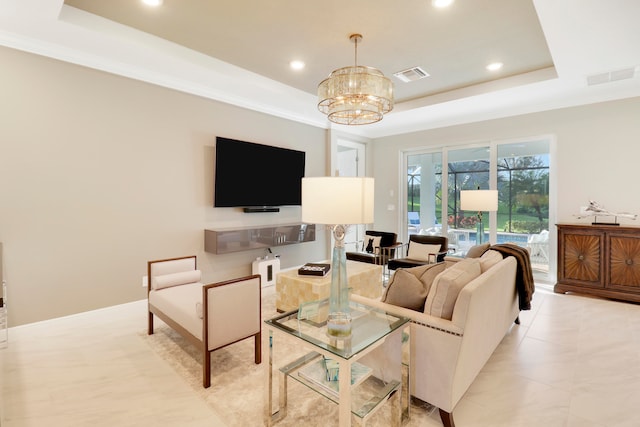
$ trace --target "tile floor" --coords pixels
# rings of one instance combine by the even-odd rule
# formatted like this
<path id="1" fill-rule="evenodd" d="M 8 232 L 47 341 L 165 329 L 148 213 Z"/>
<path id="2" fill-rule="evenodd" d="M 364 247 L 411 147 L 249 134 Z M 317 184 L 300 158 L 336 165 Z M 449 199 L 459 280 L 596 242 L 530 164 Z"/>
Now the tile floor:
<path id="1" fill-rule="evenodd" d="M 538 427 L 627 427 L 640 426 L 640 305 L 574 295 L 557 295 L 540 286 L 534 297 L 533 310 L 521 313 L 522 324 L 510 331 L 454 411 L 457 427 Z M 78 426 L 225 426 L 224 422 L 169 365 L 152 352 L 139 336 L 146 326 L 145 301 L 141 301 L 14 328 L 9 331 L 9 347 L 0 351 L 2 396 L 0 423 L 3 427 Z M 428 426 L 440 426 L 438 417 L 429 418 Z M 273 291 L 265 290 L 265 297 L 274 298 Z"/>

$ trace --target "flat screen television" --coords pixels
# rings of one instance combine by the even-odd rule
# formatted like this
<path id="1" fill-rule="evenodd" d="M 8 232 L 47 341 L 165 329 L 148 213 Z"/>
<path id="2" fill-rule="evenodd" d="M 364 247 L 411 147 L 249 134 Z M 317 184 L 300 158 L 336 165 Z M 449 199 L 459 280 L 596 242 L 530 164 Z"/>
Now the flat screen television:
<path id="1" fill-rule="evenodd" d="M 301 180 L 304 176 L 305 166 L 305 152 L 301 151 L 242 141 L 217 136 L 216 141 L 214 199 L 214 207 L 242 207 L 248 212 L 278 211 L 279 206 L 301 205 Z"/>

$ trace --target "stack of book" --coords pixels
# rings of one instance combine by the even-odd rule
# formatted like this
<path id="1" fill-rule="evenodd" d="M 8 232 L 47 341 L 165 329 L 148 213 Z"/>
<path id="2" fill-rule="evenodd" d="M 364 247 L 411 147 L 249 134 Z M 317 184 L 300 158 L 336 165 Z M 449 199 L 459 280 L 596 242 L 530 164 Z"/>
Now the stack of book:
<path id="1" fill-rule="evenodd" d="M 330 271 L 331 265 L 326 263 L 307 263 L 298 269 L 298 275 L 322 276 L 326 275 Z"/>

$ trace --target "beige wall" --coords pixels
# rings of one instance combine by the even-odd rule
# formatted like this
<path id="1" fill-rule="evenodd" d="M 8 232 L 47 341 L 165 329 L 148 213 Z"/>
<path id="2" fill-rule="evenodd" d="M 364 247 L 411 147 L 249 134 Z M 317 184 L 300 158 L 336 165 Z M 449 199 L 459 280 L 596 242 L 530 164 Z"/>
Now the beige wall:
<path id="1" fill-rule="evenodd" d="M 265 254 L 261 250 L 222 255 L 207 254 L 203 249 L 203 229 L 299 222 L 300 208 L 283 208 L 280 213 L 246 214 L 235 208 L 213 209 L 213 171 L 215 136 L 223 136 L 302 150 L 307 153 L 306 175 L 325 175 L 327 131 L 109 74 L 5 48 L 0 48 L 0 171 L 0 239 L 4 244 L 4 261 L 11 326 L 146 298 L 146 290 L 140 285 L 149 259 L 197 254 L 205 280 L 214 281 L 251 273 L 251 261 Z M 316 242 L 277 248 L 283 268 L 326 257 L 324 232 Z M 267 177 L 257 185 L 270 185 Z"/>
<path id="2" fill-rule="evenodd" d="M 438 147 L 517 139 L 547 135 L 555 138 L 555 177 L 556 187 L 550 190 L 556 194 L 556 218 L 558 222 L 577 222 L 573 215 L 590 200 L 595 200 L 614 211 L 625 211 L 640 214 L 640 200 L 635 189 L 640 171 L 640 98 L 630 99 L 468 124 L 378 139 L 373 144 L 374 162 L 376 173 L 376 227 L 383 229 L 399 229 L 401 209 L 387 210 L 387 204 L 400 205 L 397 193 L 399 179 L 406 180 L 400 176 L 402 151 L 413 150 L 423 147 Z M 639 220 L 630 223 L 640 225 Z M 396 193 L 391 197 L 390 190 Z"/>
<path id="3" fill-rule="evenodd" d="M 147 260 L 196 253 L 207 282 L 250 273 L 250 262 L 261 254 L 261 250 L 214 256 L 203 251 L 203 228 L 228 227 L 298 222 L 300 208 L 284 208 L 279 214 L 245 214 L 235 209 L 212 208 L 214 144 L 217 135 L 282 146 L 307 151 L 307 176 L 325 175 L 329 151 L 324 130 L 96 71 L 0 47 L 0 89 L 4 99 L 0 106 L 0 239 L 4 244 L 5 277 L 9 282 L 10 325 L 16 325 L 144 298 L 147 292 L 140 286 Z M 640 213 L 640 202 L 633 190 L 639 168 L 640 148 L 640 98 L 631 99 L 463 125 L 379 139 L 370 145 L 376 181 L 376 229 L 398 229 L 400 221 L 398 193 L 402 150 L 551 135 L 556 138 L 557 220 L 570 222 L 574 213 L 591 198 L 611 209 Z M 327 256 L 324 233 L 320 232 L 318 242 L 278 248 L 284 268 Z"/>

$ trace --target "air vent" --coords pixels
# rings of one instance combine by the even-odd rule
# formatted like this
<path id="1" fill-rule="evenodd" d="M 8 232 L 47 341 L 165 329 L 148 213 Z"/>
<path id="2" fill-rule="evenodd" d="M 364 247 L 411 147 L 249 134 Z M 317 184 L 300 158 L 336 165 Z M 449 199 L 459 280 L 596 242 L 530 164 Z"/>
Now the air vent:
<path id="1" fill-rule="evenodd" d="M 420 67 L 414 67 L 405 70 L 394 73 L 394 76 L 403 82 L 407 83 L 418 80 L 424 78 L 429 77 L 429 73 L 428 73 Z"/>
<path id="2" fill-rule="evenodd" d="M 587 76 L 587 84 L 590 86 L 605 83 L 621 80 L 633 78 L 635 75 L 635 67 L 634 67 L 597 74 Z"/>

